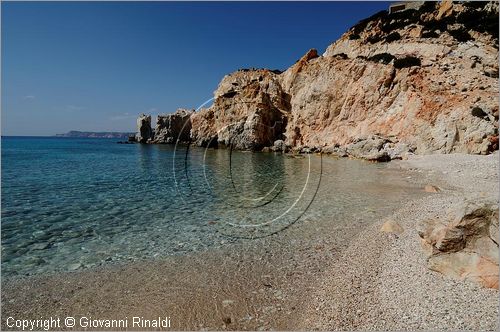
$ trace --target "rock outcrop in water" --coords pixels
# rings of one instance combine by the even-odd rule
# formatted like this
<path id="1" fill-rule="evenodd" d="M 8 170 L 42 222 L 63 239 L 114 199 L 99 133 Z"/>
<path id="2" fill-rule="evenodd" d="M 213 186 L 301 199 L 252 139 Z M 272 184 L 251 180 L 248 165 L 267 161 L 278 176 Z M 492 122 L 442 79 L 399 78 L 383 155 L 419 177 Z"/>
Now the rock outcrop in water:
<path id="1" fill-rule="evenodd" d="M 190 141 L 191 123 L 190 119 L 194 112 L 194 110 L 178 109 L 175 113 L 171 114 L 163 115 L 158 115 L 157 120 L 153 143 L 175 143 L 177 139 L 183 142 Z"/>
<path id="2" fill-rule="evenodd" d="M 137 120 L 137 128 L 136 141 L 141 143 L 145 143 L 150 142 L 150 141 L 154 136 L 153 129 L 152 131 L 151 124 L 151 115 L 149 115 L 141 114 Z"/>
<path id="3" fill-rule="evenodd" d="M 339 155 L 382 161 L 403 157 L 407 153 L 425 154 L 459 152 L 485 155 L 498 148 L 498 2 L 456 3 L 445 1 L 441 3 L 427 2 L 420 7 L 390 14 L 386 11 L 378 13 L 354 26 L 320 56 L 316 50 L 310 50 L 290 68 L 283 72 L 260 69 L 240 70 L 224 77 L 216 91 L 213 105 L 191 115 L 191 140 L 200 146 L 231 146 L 237 149 L 254 150 L 273 150 L 275 140 L 283 141 L 284 150 L 291 149 L 304 152 L 322 151 Z M 168 121 L 163 121 L 157 127 L 156 132 L 169 131 Z"/>

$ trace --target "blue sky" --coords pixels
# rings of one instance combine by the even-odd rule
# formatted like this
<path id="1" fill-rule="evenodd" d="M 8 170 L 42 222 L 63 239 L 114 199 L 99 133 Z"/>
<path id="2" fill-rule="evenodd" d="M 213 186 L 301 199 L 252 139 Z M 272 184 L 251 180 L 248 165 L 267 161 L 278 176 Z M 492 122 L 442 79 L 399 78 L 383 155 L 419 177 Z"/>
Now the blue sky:
<path id="1" fill-rule="evenodd" d="M 317 48 L 321 52 L 357 21 L 388 7 L 388 2 L 221 2 L 217 3 L 139 2 L 2 2 L 2 92 L 2 135 L 51 135 L 72 130 L 105 131 L 135 131 L 135 117 L 142 112 L 154 114 L 170 113 L 181 107 L 195 108 L 211 97 L 219 82 L 224 75 L 241 68 L 260 67 L 275 69 L 286 69 L 311 48 Z"/>

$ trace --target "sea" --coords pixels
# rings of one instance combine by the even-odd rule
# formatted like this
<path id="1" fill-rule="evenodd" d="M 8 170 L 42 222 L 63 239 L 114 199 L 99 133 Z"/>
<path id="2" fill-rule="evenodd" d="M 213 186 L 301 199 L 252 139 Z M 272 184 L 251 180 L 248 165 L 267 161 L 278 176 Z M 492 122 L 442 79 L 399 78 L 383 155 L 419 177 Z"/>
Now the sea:
<path id="1" fill-rule="evenodd" d="M 406 172 L 386 164 L 337 158 L 317 154 L 305 155 L 285 155 L 278 153 L 244 152 L 227 149 L 207 149 L 186 145 L 119 144 L 117 139 L 34 137 L 1 137 L 1 257 L 2 279 L 82 270 L 130 262 L 158 260 L 173 255 L 183 255 L 238 244 L 238 249 L 259 239 L 270 238 L 293 231 L 294 236 L 323 237 L 326 229 L 334 230 L 340 224 L 362 229 L 388 215 L 403 202 L 416 196 L 421 190 Z M 294 238 L 281 237 L 286 242 Z"/>

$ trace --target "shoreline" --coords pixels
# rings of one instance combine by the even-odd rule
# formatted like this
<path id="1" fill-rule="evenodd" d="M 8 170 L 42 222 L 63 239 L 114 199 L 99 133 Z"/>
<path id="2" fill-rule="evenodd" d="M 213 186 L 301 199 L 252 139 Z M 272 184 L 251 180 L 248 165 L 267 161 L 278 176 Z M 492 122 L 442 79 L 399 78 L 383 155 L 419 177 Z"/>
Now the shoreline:
<path id="1" fill-rule="evenodd" d="M 119 318 L 125 315 L 151 317 L 168 313 L 172 320 L 172 329 L 250 329 L 254 330 L 291 329 L 351 330 L 356 329 L 493 329 L 497 328 L 498 291 L 485 289 L 467 282 L 454 281 L 427 269 L 414 225 L 417 219 L 434 215 L 463 196 L 465 188 L 471 190 L 467 197 L 476 197 L 484 189 L 498 199 L 498 153 L 488 156 L 454 155 L 413 156 L 409 160 L 391 162 L 387 170 L 403 170 L 421 189 L 428 182 L 442 187 L 443 191 L 436 194 L 426 194 L 406 202 L 390 214 L 399 221 L 406 231 L 399 237 L 379 231 L 384 219 L 332 229 L 331 239 L 314 242 L 306 238 L 291 251 L 286 241 L 290 239 L 283 234 L 258 242 L 266 250 L 253 253 L 234 249 L 245 244 L 189 255 L 183 258 L 169 257 L 157 262 L 139 262 L 104 268 L 44 277 L 32 277 L 17 281 L 2 282 L 2 316 L 21 314 L 34 317 L 56 315 L 61 317 L 88 312 L 95 318 Z M 291 231 L 300 233 L 300 227 Z M 462 172 L 468 178 L 464 182 Z"/>

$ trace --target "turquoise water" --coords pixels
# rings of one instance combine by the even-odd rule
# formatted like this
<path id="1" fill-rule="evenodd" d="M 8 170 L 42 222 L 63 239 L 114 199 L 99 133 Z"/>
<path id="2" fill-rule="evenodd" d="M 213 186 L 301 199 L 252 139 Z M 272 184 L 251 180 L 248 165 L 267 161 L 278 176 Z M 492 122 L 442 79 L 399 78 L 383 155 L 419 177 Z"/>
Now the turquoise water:
<path id="1" fill-rule="evenodd" d="M 178 255 L 243 241 L 250 243 L 252 238 L 259 238 L 303 227 L 303 220 L 332 223 L 336 220 L 364 220 L 394 206 L 406 195 L 411 196 L 415 191 L 403 175 L 388 170 L 385 165 L 313 156 L 292 157 L 269 153 L 250 153 L 180 147 L 160 145 L 118 144 L 114 139 L 32 138 L 2 137 L 2 276 L 26 275 L 83 269 L 110 263 L 159 258 L 169 255 Z"/>

